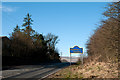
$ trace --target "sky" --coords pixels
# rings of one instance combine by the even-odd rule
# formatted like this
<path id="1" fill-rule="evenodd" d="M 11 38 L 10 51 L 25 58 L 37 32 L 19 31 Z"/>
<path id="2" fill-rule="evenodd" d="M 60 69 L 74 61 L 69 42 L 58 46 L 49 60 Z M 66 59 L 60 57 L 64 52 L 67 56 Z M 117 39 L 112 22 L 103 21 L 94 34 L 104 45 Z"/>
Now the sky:
<path id="1" fill-rule="evenodd" d="M 33 21 L 34 20 L 32 27 L 35 31 L 44 35 L 46 35 L 49 33 L 51 33 L 59 37 L 60 40 L 56 47 L 62 55 L 63 56 L 70 56 L 70 51 L 68 50 L 76 45 L 83 48 L 84 52 L 86 52 L 86 44 L 90 37 L 94 32 L 94 31 L 98 26 L 99 25 L 101 20 L 105 18 L 104 17 L 102 14 L 105 10 L 106 5 L 107 7 L 108 2 L 3 2 L 1 7 L 0 8 L 2 8 L 2 33 L 0 36 L 8 36 L 9 38 L 9 34 L 11 34 L 13 30 L 16 26 L 18 24 L 21 28 L 21 26 L 23 23 L 23 19 L 29 12 L 32 16 Z M 72 56 L 79 56 L 79 54 L 72 54 Z"/>

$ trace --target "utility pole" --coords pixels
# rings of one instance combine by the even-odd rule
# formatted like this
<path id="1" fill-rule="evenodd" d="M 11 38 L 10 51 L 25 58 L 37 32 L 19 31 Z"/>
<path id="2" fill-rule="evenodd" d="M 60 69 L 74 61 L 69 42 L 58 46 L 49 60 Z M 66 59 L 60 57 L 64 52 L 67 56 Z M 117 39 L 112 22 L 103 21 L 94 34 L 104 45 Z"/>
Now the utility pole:
<path id="1" fill-rule="evenodd" d="M 62 51 L 61 53 L 61 58 L 62 56 Z"/>
<path id="2" fill-rule="evenodd" d="M 60 58 L 62 61 L 62 52 L 59 53 L 61 53 L 60 56 L 61 54 Z"/>

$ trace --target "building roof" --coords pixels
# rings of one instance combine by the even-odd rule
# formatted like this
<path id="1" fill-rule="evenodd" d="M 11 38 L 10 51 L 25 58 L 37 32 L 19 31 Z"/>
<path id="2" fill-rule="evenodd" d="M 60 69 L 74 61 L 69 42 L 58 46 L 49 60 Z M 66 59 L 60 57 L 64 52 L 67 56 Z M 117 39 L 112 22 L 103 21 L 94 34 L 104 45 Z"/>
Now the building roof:
<path id="1" fill-rule="evenodd" d="M 6 36 L 0 36 L 0 39 L 5 39 L 3 38 L 10 39 Z"/>

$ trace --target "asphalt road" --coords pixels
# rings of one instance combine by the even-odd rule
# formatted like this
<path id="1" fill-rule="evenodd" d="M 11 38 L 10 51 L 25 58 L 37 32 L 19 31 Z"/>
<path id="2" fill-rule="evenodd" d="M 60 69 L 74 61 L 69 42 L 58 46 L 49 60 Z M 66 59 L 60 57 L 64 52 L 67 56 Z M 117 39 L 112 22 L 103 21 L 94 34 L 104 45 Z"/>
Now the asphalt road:
<path id="1" fill-rule="evenodd" d="M 64 62 L 62 63 L 46 64 L 32 65 L 17 66 L 16 68 L 7 70 L 3 70 L 2 72 L 2 76 L 3 80 L 39 80 L 45 78 L 50 75 L 60 70 L 65 67 L 69 66 L 70 64 L 68 62 Z"/>

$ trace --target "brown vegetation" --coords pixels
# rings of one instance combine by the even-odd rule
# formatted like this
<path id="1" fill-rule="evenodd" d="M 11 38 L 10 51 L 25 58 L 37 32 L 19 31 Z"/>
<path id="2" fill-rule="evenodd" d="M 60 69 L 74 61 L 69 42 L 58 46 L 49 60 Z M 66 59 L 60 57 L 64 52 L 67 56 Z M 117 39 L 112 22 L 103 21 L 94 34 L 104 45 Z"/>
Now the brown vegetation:
<path id="1" fill-rule="evenodd" d="M 107 9 L 105 13 L 104 11 L 104 15 L 108 17 L 108 19 L 107 20 L 103 20 L 101 25 L 96 29 L 94 33 L 91 37 L 89 41 L 87 43 L 87 49 L 88 49 L 87 51 L 90 59 L 94 59 L 94 57 L 99 56 L 101 57 L 97 60 L 100 61 L 107 61 L 111 60 L 117 62 L 118 60 L 118 51 L 120 48 L 119 46 L 118 48 L 120 37 L 119 38 L 120 27 L 119 29 L 120 25 L 119 26 L 120 22 L 120 18 L 119 11 L 120 2 L 116 2 L 114 3 L 109 4 L 108 8 Z"/>
<path id="2" fill-rule="evenodd" d="M 118 78 L 118 67 L 117 63 L 107 62 L 102 62 L 92 61 L 91 63 L 87 63 L 83 65 L 73 65 L 64 69 L 63 69 L 60 71 L 59 71 L 56 73 L 48 77 L 49 78 L 109 78 L 107 79 L 112 78 Z"/>
<path id="3" fill-rule="evenodd" d="M 53 62 L 57 61 L 55 62 L 60 62 L 59 58 L 60 58 L 58 50 L 56 50 L 56 46 L 54 46 L 58 43 L 59 39 L 58 41 L 58 36 L 55 35 L 50 33 L 46 36 L 42 35 L 44 34 L 40 34 L 36 32 L 34 32 L 36 31 L 32 29 L 32 24 L 33 20 L 31 19 L 31 15 L 29 15 L 29 12 L 24 19 L 24 23 L 23 23 L 22 27 L 20 27 L 17 25 L 14 29 L 14 30 L 10 36 L 10 37 L 6 39 L 2 38 L 3 43 L 2 48 L 2 59 L 3 65 L 7 65 L 26 64 L 36 63 L 45 62 Z"/>
<path id="4" fill-rule="evenodd" d="M 88 58 L 85 58 L 84 60 L 84 64 L 82 65 L 74 65 L 64 69 L 58 72 L 53 75 L 49 76 L 49 78 L 100 78 L 108 78 L 108 80 L 111 78 L 116 78 L 116 80 L 119 78 L 120 78 L 119 73 L 119 54 L 120 46 L 119 48 L 120 42 L 120 36 L 119 38 L 120 32 L 120 1 L 118 2 L 110 3 L 107 8 L 107 10 L 103 13 L 107 18 L 106 20 L 102 20 L 101 22 L 102 24 L 95 30 L 93 35 L 90 38 L 87 43 L 87 48 Z M 105 79 L 101 79 L 103 80 Z"/>

